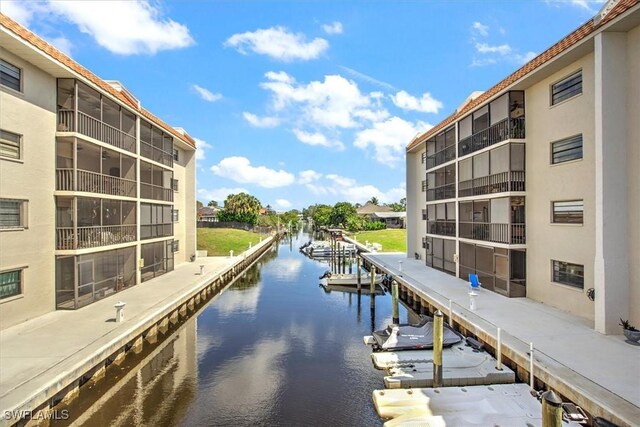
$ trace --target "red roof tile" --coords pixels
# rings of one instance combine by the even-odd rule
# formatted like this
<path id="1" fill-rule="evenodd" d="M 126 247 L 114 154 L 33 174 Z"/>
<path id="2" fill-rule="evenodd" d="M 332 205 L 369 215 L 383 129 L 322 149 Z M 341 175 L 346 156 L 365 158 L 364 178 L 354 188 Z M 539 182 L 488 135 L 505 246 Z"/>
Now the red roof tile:
<path id="1" fill-rule="evenodd" d="M 191 138 L 185 136 L 161 120 L 144 109 L 139 107 L 135 101 L 123 91 L 119 91 L 84 67 L 51 45 L 35 34 L 0 12 L 0 25 L 50 57 L 56 61 L 67 67 L 119 101 L 123 104 L 140 113 L 156 124 L 172 134 L 175 137 L 182 140 L 195 148 L 195 141 Z"/>

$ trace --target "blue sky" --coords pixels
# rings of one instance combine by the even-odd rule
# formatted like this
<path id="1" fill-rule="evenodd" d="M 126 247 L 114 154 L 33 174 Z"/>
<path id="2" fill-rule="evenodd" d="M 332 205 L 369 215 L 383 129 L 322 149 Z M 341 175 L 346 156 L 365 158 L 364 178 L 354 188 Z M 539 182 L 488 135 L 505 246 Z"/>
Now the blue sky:
<path id="1" fill-rule="evenodd" d="M 447 117 L 473 90 L 485 90 L 589 19 L 602 5 L 602 0 L 352 1 L 124 1 L 2 1 L 1 10 L 67 53 L 102 78 L 118 80 L 141 101 L 142 105 L 171 125 L 185 128 L 199 142 L 197 198 L 205 203 L 212 199 L 222 202 L 229 193 L 246 191 L 278 210 L 300 209 L 314 203 L 364 202 L 374 196 L 388 204 L 405 196 L 404 148 L 414 136 Z"/>

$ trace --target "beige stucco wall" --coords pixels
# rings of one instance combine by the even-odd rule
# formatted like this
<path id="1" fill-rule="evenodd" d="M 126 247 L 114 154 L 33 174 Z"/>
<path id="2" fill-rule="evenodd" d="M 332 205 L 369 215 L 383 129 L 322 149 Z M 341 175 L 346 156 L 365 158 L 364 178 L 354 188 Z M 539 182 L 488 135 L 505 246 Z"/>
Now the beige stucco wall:
<path id="1" fill-rule="evenodd" d="M 416 252 L 420 254 L 424 260 L 425 251 L 422 247 L 422 237 L 424 237 L 426 230 L 426 224 L 422 219 L 422 210 L 426 205 L 425 199 L 426 195 L 421 189 L 422 182 L 425 178 L 425 166 L 421 161 L 421 157 L 424 150 L 424 143 L 420 149 L 406 153 L 406 173 L 407 177 L 406 181 L 407 203 L 407 256 L 412 258 Z"/>
<path id="2" fill-rule="evenodd" d="M 0 330 L 20 322 L 54 310 L 54 292 L 55 204 L 53 196 L 55 177 L 56 79 L 37 68 L 0 48 L 0 57 L 22 69 L 23 93 L 18 93 L 0 85 L 0 128 L 22 135 L 23 159 L 19 162 L 0 159 L 0 197 L 5 198 L 28 199 L 28 229 L 0 232 L 0 271 L 26 266 L 23 275 L 23 292 L 21 296 L 0 300 Z"/>
<path id="3" fill-rule="evenodd" d="M 179 209 L 179 219 L 178 223 L 174 224 L 174 238 L 179 240 L 179 251 L 174 254 L 174 261 L 176 265 L 189 260 L 191 255 L 195 253 L 195 158 L 194 151 L 190 150 L 186 150 L 181 147 L 176 147 L 179 152 L 179 160 L 174 163 L 174 178 L 179 180 L 178 192 L 174 192 L 174 209 Z"/>
<path id="4" fill-rule="evenodd" d="M 527 297 L 589 319 L 594 319 L 594 305 L 586 296 L 586 290 L 593 287 L 595 206 L 594 139 L 594 54 L 589 54 L 526 90 L 526 212 L 527 234 Z M 584 199 L 584 225 L 551 224 L 551 201 Z M 551 142 L 575 135 L 583 134 L 583 159 L 551 166 Z M 550 107 L 550 85 L 582 68 L 583 78 L 583 94 Z M 585 278 L 583 290 L 578 289 L 552 282 L 552 260 L 564 261 L 584 265 Z"/>
<path id="5" fill-rule="evenodd" d="M 640 27 L 637 27 L 627 34 L 628 94 L 627 120 L 628 126 L 627 130 L 628 144 L 627 160 L 628 186 L 627 190 L 628 200 L 629 276 L 630 282 L 629 317 L 631 322 L 638 328 L 640 324 L 640 166 L 640 108 Z"/>

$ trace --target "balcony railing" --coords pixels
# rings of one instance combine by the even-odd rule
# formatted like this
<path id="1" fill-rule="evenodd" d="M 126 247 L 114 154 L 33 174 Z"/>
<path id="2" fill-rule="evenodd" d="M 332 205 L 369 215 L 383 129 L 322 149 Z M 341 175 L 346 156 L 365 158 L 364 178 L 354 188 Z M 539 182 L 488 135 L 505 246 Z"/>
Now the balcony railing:
<path id="1" fill-rule="evenodd" d="M 92 138 L 106 143 L 115 147 L 135 153 L 136 140 L 134 136 L 128 134 L 110 125 L 79 111 L 77 112 L 78 122 L 76 127 L 74 124 L 74 110 L 59 109 L 58 112 L 58 131 L 67 132 L 77 132 Z"/>
<path id="2" fill-rule="evenodd" d="M 114 226 L 100 226 L 78 227 L 76 236 L 73 227 L 58 227 L 56 231 L 57 233 L 57 249 L 62 250 L 70 250 L 90 248 L 131 242 L 136 241 L 136 225 L 116 225 Z"/>
<path id="3" fill-rule="evenodd" d="M 172 166 L 174 158 L 172 153 L 168 153 L 161 150 L 144 141 L 141 141 L 140 146 L 140 154 L 144 157 L 150 159 L 167 166 Z"/>
<path id="4" fill-rule="evenodd" d="M 455 184 L 449 184 L 435 188 L 427 189 L 426 193 L 426 201 L 442 200 L 444 199 L 455 198 Z"/>
<path id="5" fill-rule="evenodd" d="M 73 191 L 99 193 L 127 197 L 136 197 L 136 183 L 135 181 L 89 171 L 81 170 L 77 170 L 77 185 L 74 187 L 73 169 L 56 169 L 57 183 L 56 190 L 65 191 Z"/>
<path id="6" fill-rule="evenodd" d="M 525 231 L 525 224 L 486 223 L 474 222 L 460 222 L 460 238 L 465 238 L 485 241 L 497 243 L 512 244 L 526 244 Z"/>
<path id="7" fill-rule="evenodd" d="M 525 191 L 525 171 L 512 171 L 510 172 L 504 172 L 488 176 L 473 179 L 459 182 L 458 193 L 459 197 L 464 197 L 512 191 Z"/>
<path id="8" fill-rule="evenodd" d="M 427 221 L 427 234 L 434 234 L 447 236 L 451 236 L 455 237 L 456 233 L 456 221 L 437 220 L 435 221 Z"/>
<path id="9" fill-rule="evenodd" d="M 473 135 L 460 140 L 458 144 L 458 154 L 460 157 L 477 151 L 508 139 L 525 139 L 525 117 L 511 119 L 505 119 Z"/>
<path id="10" fill-rule="evenodd" d="M 168 237 L 173 235 L 173 223 L 167 223 L 165 224 L 159 224 L 141 225 L 141 240 L 146 239 L 162 237 Z"/>
<path id="11" fill-rule="evenodd" d="M 167 188 L 146 183 L 141 183 L 140 188 L 141 198 L 148 199 L 158 200 L 172 202 L 173 200 L 173 192 L 172 188 Z"/>
<path id="12" fill-rule="evenodd" d="M 456 150 L 455 145 L 452 145 L 426 158 L 426 169 L 430 169 L 452 160 L 456 159 Z"/>

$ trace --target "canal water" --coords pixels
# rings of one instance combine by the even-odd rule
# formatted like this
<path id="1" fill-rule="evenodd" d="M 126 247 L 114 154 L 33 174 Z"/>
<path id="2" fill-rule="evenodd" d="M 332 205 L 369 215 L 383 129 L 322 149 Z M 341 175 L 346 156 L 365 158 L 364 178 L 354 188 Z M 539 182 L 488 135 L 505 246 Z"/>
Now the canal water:
<path id="1" fill-rule="evenodd" d="M 391 300 L 389 295 L 376 295 L 373 311 L 369 295 L 334 291 L 328 293 L 320 286 L 318 277 L 329 268 L 327 263 L 306 257 L 297 250 L 310 236 L 301 233 L 291 239 L 279 242 L 237 281 L 156 346 L 146 346 L 142 354 L 126 358 L 124 365 L 109 372 L 106 379 L 94 386 L 88 386 L 68 408 L 71 422 L 76 425 L 99 426 L 374 426 L 383 424 L 375 412 L 371 398 L 372 391 L 383 387 L 383 373 L 374 369 L 370 357 L 371 349 L 363 344 L 362 337 L 391 323 Z M 401 321 L 407 321 L 410 315 L 401 305 L 400 313 Z"/>

